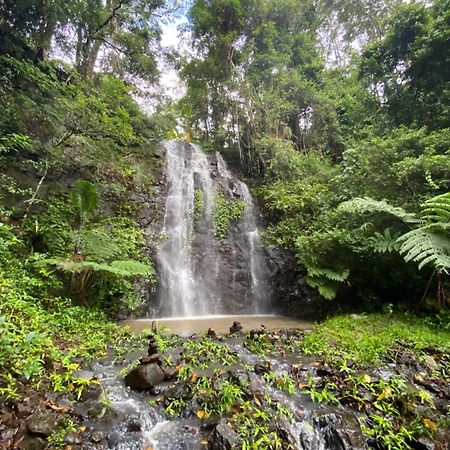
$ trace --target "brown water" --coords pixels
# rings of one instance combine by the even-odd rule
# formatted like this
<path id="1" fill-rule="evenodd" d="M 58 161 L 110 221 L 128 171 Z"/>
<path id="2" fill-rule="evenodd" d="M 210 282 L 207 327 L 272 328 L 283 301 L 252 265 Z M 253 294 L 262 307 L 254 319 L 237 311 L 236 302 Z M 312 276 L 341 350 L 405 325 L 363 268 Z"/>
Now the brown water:
<path id="1" fill-rule="evenodd" d="M 243 331 L 249 331 L 253 329 L 259 329 L 262 324 L 269 330 L 288 329 L 310 329 L 313 325 L 311 322 L 303 321 L 289 317 L 269 315 L 228 315 L 222 316 L 187 317 L 177 318 L 143 319 L 127 320 L 120 323 L 124 326 L 129 326 L 132 331 L 137 333 L 147 328 L 154 326 L 160 329 L 166 328 L 173 332 L 182 336 L 188 336 L 205 332 L 211 327 L 217 334 L 221 335 L 229 333 L 229 329 L 235 320 L 240 322 L 243 327 Z"/>

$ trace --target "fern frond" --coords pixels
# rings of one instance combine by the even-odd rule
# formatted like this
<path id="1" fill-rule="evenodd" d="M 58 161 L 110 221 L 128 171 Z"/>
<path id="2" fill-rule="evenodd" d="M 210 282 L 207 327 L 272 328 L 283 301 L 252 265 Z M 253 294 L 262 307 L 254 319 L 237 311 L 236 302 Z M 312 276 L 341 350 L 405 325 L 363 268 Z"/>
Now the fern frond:
<path id="1" fill-rule="evenodd" d="M 42 266 L 53 266 L 58 270 L 68 273 L 77 273 L 88 270 L 91 270 L 95 272 L 106 272 L 123 277 L 148 276 L 153 274 L 153 268 L 150 264 L 145 264 L 135 260 L 119 260 L 108 263 L 100 263 L 92 261 L 78 261 L 70 259 L 58 258 L 48 258 L 50 259 L 41 260 L 35 263 L 35 265 Z"/>
<path id="2" fill-rule="evenodd" d="M 121 251 L 119 247 L 105 230 L 98 229 L 90 229 L 82 234 L 82 242 L 84 253 L 87 259 L 93 261 L 104 262 L 112 259 L 120 255 Z"/>
<path id="3" fill-rule="evenodd" d="M 117 272 L 121 272 L 123 276 L 147 276 L 153 274 L 153 268 L 151 265 L 147 264 L 134 260 L 119 260 L 113 261 L 110 265 L 111 269 Z"/>
<path id="4" fill-rule="evenodd" d="M 438 272 L 443 272 L 447 273 L 450 268 L 450 241 L 449 237 L 443 234 L 435 233 L 430 231 L 425 227 L 420 227 L 402 235 L 398 238 L 398 242 L 401 243 L 400 252 L 403 256 L 406 262 L 413 261 L 418 263 L 419 270 L 426 265 L 430 264 L 434 266 Z"/>
<path id="5" fill-rule="evenodd" d="M 349 270 L 344 270 L 340 272 L 335 271 L 331 269 L 309 266 L 307 268 L 308 274 L 312 277 L 324 277 L 329 280 L 339 282 L 343 282 L 348 278 L 349 274 Z"/>
<path id="6" fill-rule="evenodd" d="M 330 300 L 334 299 L 337 293 L 337 286 L 328 280 L 321 278 L 317 278 L 313 276 L 307 275 L 306 274 L 305 279 L 309 286 L 313 288 L 318 290 L 319 294 L 326 299 Z"/>
<path id="7" fill-rule="evenodd" d="M 450 223 L 450 192 L 432 198 L 425 201 L 422 207 L 422 215 L 425 220 L 433 222 Z"/>
<path id="8" fill-rule="evenodd" d="M 366 213 L 381 212 L 392 215 L 407 223 L 419 223 L 420 221 L 414 214 L 406 212 L 403 208 L 393 206 L 389 204 L 384 200 L 380 201 L 367 197 L 362 198 L 355 198 L 345 202 L 341 203 L 338 207 L 339 210 L 351 213 L 360 213 L 358 214 Z"/>
<path id="9" fill-rule="evenodd" d="M 373 250 L 378 253 L 383 253 L 397 251 L 400 249 L 400 244 L 397 240 L 400 235 L 399 231 L 391 234 L 391 228 L 386 228 L 382 234 L 377 232 L 372 236 L 368 238 L 368 240 Z"/>
<path id="10" fill-rule="evenodd" d="M 57 269 L 63 272 L 72 273 L 77 273 L 83 270 L 83 261 L 78 261 L 70 259 L 60 258 L 50 258 L 46 259 L 40 260 L 34 263 L 35 266 L 53 266 Z"/>

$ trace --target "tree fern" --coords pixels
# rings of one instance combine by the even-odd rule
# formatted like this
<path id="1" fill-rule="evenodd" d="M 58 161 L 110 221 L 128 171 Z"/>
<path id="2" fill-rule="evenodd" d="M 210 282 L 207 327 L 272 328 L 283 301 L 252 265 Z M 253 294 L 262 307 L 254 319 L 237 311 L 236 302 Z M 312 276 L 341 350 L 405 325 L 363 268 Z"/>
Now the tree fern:
<path id="1" fill-rule="evenodd" d="M 70 273 L 80 273 L 84 271 L 100 272 L 101 271 L 110 273 L 122 277 L 144 276 L 153 275 L 153 269 L 151 265 L 134 260 L 121 260 L 113 261 L 110 263 L 100 263 L 93 261 L 80 261 L 66 258 L 48 258 L 37 262 L 36 265 L 41 265 L 52 266 L 63 272 Z"/>
<path id="2" fill-rule="evenodd" d="M 121 250 L 108 233 L 103 229 L 96 228 L 92 229 L 88 229 L 82 233 L 82 250 L 86 259 L 101 262 L 110 260 L 116 258 L 121 254 Z"/>
<path id="3" fill-rule="evenodd" d="M 413 261 L 417 263 L 419 269 L 431 264 L 438 273 L 449 273 L 450 265 L 450 236 L 448 231 L 450 222 L 450 193 L 446 193 L 432 198 L 426 201 L 422 206 L 422 225 L 419 227 L 406 233 L 398 238 L 398 242 L 401 244 L 400 251 L 406 262 Z"/>
<path id="4" fill-rule="evenodd" d="M 368 197 L 362 198 L 355 198 L 340 204 L 338 209 L 344 211 L 351 213 L 360 213 L 358 214 L 367 213 L 380 212 L 392 215 L 407 223 L 416 223 L 419 221 L 415 215 L 407 212 L 402 208 L 393 206 L 383 200 L 379 201 Z"/>
<path id="5" fill-rule="evenodd" d="M 450 222 L 450 192 L 432 198 L 427 200 L 422 206 L 422 218 L 430 223 L 437 223 L 444 228 L 448 229 Z"/>
<path id="6" fill-rule="evenodd" d="M 400 252 L 403 256 L 406 262 L 414 261 L 418 264 L 418 268 L 421 269 L 427 265 L 433 266 L 437 272 L 443 272 L 447 273 L 450 266 L 450 240 L 448 236 L 427 230 L 427 226 L 412 230 L 398 238 L 398 242 L 401 243 Z"/>

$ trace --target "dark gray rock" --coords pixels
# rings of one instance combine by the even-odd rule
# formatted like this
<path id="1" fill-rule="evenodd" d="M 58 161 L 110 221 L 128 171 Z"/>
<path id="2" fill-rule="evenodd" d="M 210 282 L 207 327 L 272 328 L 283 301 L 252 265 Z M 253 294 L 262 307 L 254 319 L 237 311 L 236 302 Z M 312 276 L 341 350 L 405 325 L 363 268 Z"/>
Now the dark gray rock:
<path id="1" fill-rule="evenodd" d="M 102 394 L 103 390 L 101 384 L 97 383 L 98 382 L 94 382 L 84 387 L 81 393 L 80 398 L 81 401 L 93 400 L 97 400 Z"/>
<path id="2" fill-rule="evenodd" d="M 59 426 L 59 419 L 57 415 L 51 411 L 47 410 L 39 410 L 39 409 L 33 413 L 26 421 L 27 426 L 29 431 L 33 434 L 46 437 L 49 436 L 57 430 Z"/>
<path id="3" fill-rule="evenodd" d="M 47 448 L 47 443 L 45 439 L 41 437 L 26 435 L 22 441 L 21 442 L 19 447 L 17 447 L 21 450 L 43 450 Z"/>
<path id="4" fill-rule="evenodd" d="M 15 408 L 17 418 L 22 419 L 24 419 L 30 415 L 35 410 L 35 406 L 31 404 L 30 400 L 25 398 L 22 402 L 16 403 Z"/>
<path id="5" fill-rule="evenodd" d="M 65 437 L 64 440 L 65 443 L 69 445 L 77 445 L 82 443 L 82 440 L 78 433 L 74 432 L 68 432 Z"/>
<path id="6" fill-rule="evenodd" d="M 366 439 L 361 430 L 358 419 L 353 414 L 347 414 L 339 415 L 335 413 L 317 413 L 314 419 L 314 423 L 324 437 L 330 450 L 363 450 L 367 448 Z"/>
<path id="7" fill-rule="evenodd" d="M 215 428 L 211 435 L 208 445 L 208 450 L 235 450 L 241 448 L 241 441 L 239 437 L 235 431 L 227 424 L 225 420 L 221 420 Z"/>
<path id="8" fill-rule="evenodd" d="M 154 363 L 159 365 L 160 367 L 163 363 L 163 360 L 161 356 L 159 354 L 155 353 L 153 354 L 144 356 L 139 360 L 141 364 L 150 364 Z"/>
<path id="9" fill-rule="evenodd" d="M 241 331 L 242 331 L 243 327 L 240 322 L 236 321 L 235 320 L 229 330 L 231 334 L 237 333 Z"/>
<path id="10" fill-rule="evenodd" d="M 268 268 L 269 268 L 269 277 L 272 290 L 272 303 L 276 309 L 277 313 L 289 316 L 294 316 L 304 319 L 317 319 L 326 316 L 336 306 L 333 303 L 320 297 L 315 291 L 308 286 L 305 280 L 305 271 L 298 263 L 293 253 L 284 249 L 273 247 L 267 247 L 265 250 Z"/>
<path id="11" fill-rule="evenodd" d="M 178 373 L 178 369 L 175 367 L 163 367 L 163 369 L 165 380 L 170 380 L 174 379 L 177 375 Z"/>
<path id="12" fill-rule="evenodd" d="M 101 442 L 105 437 L 105 433 L 104 432 L 100 430 L 97 430 L 92 433 L 91 438 L 92 442 L 97 443 Z"/>
<path id="13" fill-rule="evenodd" d="M 163 370 L 156 364 L 143 364 L 145 365 L 140 365 L 132 370 L 125 378 L 125 384 L 132 389 L 139 390 L 147 390 L 151 389 L 163 381 L 165 377 Z"/>

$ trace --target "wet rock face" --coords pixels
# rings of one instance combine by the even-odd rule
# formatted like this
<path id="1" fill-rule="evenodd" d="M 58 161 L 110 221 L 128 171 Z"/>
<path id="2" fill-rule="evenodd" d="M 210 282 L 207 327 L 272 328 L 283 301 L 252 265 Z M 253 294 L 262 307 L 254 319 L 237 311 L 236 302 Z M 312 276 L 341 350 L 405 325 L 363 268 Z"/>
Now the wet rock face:
<path id="1" fill-rule="evenodd" d="M 318 414 L 314 419 L 314 424 L 319 429 L 325 440 L 329 448 L 335 450 L 362 450 L 367 449 L 366 440 L 361 430 L 360 425 L 356 417 L 350 414 L 340 415 L 333 413 L 325 413 L 323 414 Z"/>
<path id="2" fill-rule="evenodd" d="M 153 364 L 143 364 L 133 369 L 130 373 L 126 375 L 125 380 L 125 384 L 129 387 L 136 390 L 148 390 L 152 389 L 160 383 L 165 379 L 165 373 L 158 364 L 151 363 Z"/>
<path id="3" fill-rule="evenodd" d="M 219 154 L 207 156 L 196 146 L 180 142 L 166 142 L 161 145 L 166 151 L 166 165 L 164 181 L 165 213 L 161 231 L 165 238 L 159 241 L 156 265 L 158 277 L 158 293 L 159 301 L 149 308 L 148 314 L 163 317 L 179 317 L 215 314 L 250 314 L 271 312 L 269 305 L 270 291 L 264 257 L 259 240 L 256 211 L 248 187 L 230 172 Z M 218 193 L 227 202 L 221 217 L 226 222 L 230 219 L 226 235 L 219 238 L 213 233 Z M 245 207 L 238 218 L 228 217 L 227 209 L 232 202 L 239 200 Z"/>
<path id="4" fill-rule="evenodd" d="M 267 260 L 269 279 L 272 290 L 273 304 L 277 313 L 284 315 L 290 316 L 294 315 L 303 319 L 317 319 L 327 314 L 333 306 L 332 302 L 323 299 L 308 286 L 304 277 L 305 275 L 299 266 L 293 253 L 279 248 L 269 247 L 265 249 L 267 256 Z"/>

